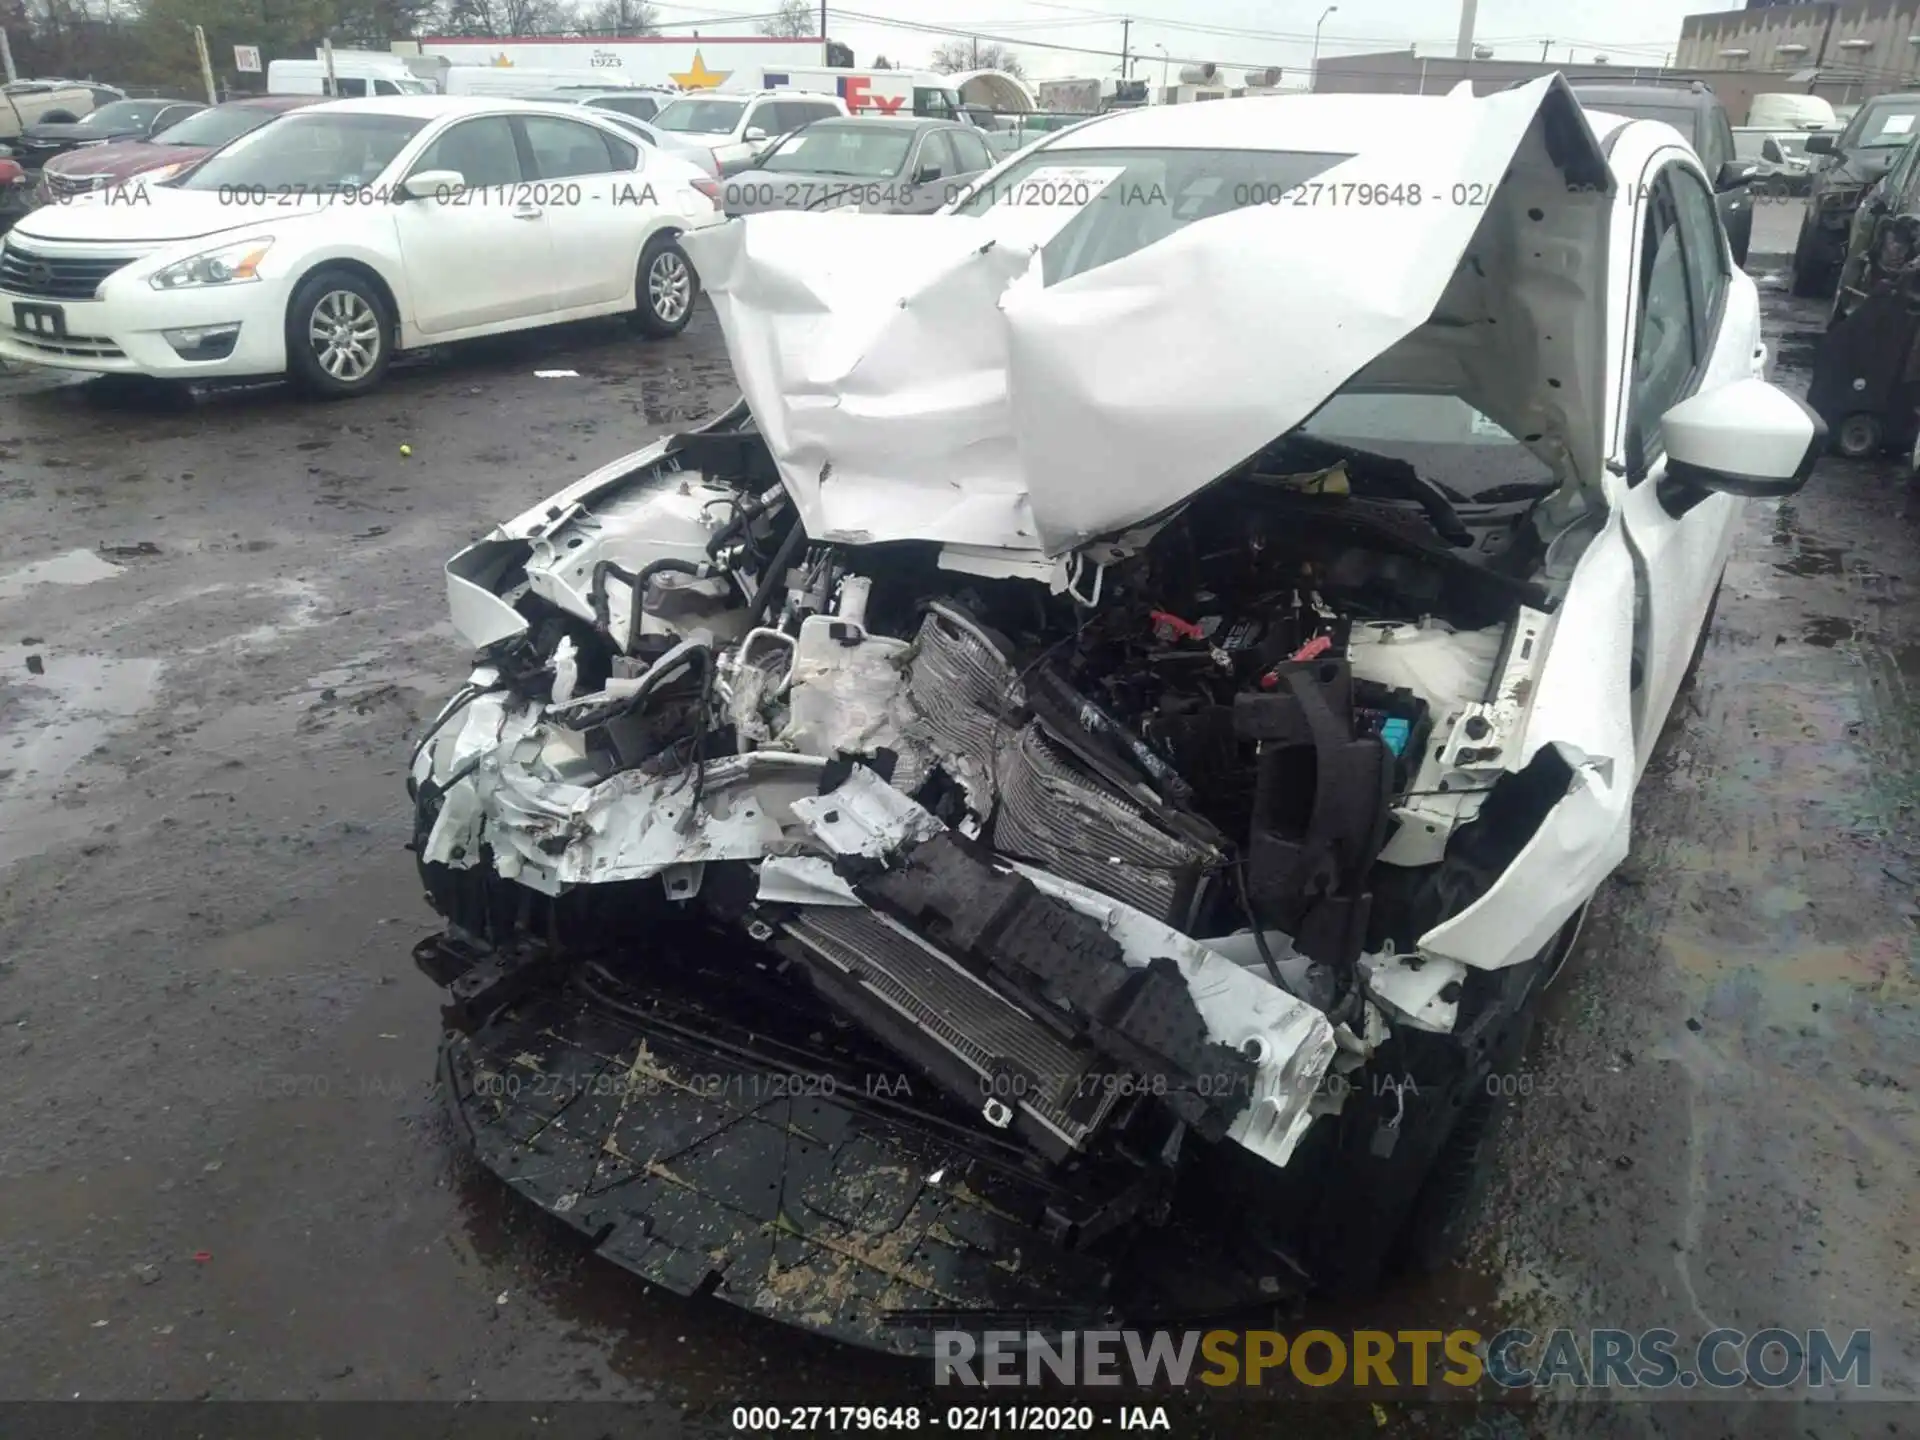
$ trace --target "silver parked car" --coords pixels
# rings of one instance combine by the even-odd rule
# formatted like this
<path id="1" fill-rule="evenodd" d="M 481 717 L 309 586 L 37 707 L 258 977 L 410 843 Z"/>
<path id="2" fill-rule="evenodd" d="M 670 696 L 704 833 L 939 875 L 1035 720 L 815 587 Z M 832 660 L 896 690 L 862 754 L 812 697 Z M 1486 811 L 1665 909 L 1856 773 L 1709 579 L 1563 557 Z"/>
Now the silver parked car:
<path id="1" fill-rule="evenodd" d="M 775 210 L 854 208 L 883 213 L 929 214 L 953 200 L 968 183 L 996 163 L 980 131 L 970 125 L 935 119 L 862 117 L 821 119 L 781 137 L 756 157 L 749 168 L 729 179 L 722 188 L 722 207 L 730 216 Z"/>
<path id="2" fill-rule="evenodd" d="M 552 103 L 584 105 L 647 145 L 694 164 L 716 179 L 720 172 L 710 148 L 660 128 L 637 112 L 644 109 L 650 115 L 656 108 L 656 92 L 643 93 L 572 88 L 528 92 L 518 97 Z"/>

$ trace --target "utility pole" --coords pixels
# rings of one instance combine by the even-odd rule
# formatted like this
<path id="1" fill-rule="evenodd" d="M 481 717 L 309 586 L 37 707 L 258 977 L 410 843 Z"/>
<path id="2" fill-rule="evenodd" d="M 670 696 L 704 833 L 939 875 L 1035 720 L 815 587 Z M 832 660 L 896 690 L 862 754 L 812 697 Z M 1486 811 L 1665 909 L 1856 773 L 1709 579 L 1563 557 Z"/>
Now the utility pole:
<path id="1" fill-rule="evenodd" d="M 1477 0 L 1462 0 L 1455 59 L 1463 61 L 1472 59 L 1473 40 L 1476 18 Z"/>
<path id="2" fill-rule="evenodd" d="M 971 68 L 979 70 L 978 38 L 979 37 L 975 36 L 971 38 Z"/>
<path id="3" fill-rule="evenodd" d="M 1542 63 L 1546 63 L 1548 59 L 1548 52 L 1549 46 L 1553 42 L 1549 39 L 1542 41 L 1542 55 L 1541 59 Z"/>
<path id="4" fill-rule="evenodd" d="M 1130 19 L 1123 19 L 1122 79 L 1130 77 Z"/>
<path id="5" fill-rule="evenodd" d="M 4 27 L 0 25 L 0 65 L 4 70 L 5 81 L 10 84 L 16 82 L 18 78 L 8 38 Z"/>
<path id="6" fill-rule="evenodd" d="M 210 58 L 204 30 L 200 25 L 194 25 L 194 39 L 202 78 L 208 97 L 208 105 L 215 105 L 220 103 L 210 62 Z"/>
<path id="7" fill-rule="evenodd" d="M 830 55 L 827 49 L 827 0 L 820 0 L 819 19 L 819 31 L 823 47 L 822 64 L 827 65 L 831 64 Z"/>

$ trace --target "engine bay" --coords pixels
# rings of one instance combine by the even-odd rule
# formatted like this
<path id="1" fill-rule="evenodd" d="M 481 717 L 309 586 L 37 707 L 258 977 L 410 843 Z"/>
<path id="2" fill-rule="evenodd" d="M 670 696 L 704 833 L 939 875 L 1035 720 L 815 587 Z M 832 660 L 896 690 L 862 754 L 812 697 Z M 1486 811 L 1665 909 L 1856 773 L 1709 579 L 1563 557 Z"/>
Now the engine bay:
<path id="1" fill-rule="evenodd" d="M 1293 435 L 1169 516 L 1058 563 L 983 557 L 924 542 L 820 543 L 808 537 L 749 430 L 713 427 L 681 438 L 650 472 L 550 507 L 520 539 L 484 542 L 449 567 L 450 586 L 499 630 L 456 706 L 466 717 L 415 755 L 416 839 L 436 904 L 457 918 L 454 871 L 478 872 L 497 912 L 497 879 L 511 880 L 523 931 L 532 892 L 549 900 L 544 939 L 589 952 L 662 925 L 693 923 L 745 935 L 782 957 L 818 993 L 981 1114 L 1056 1162 L 1125 1127 L 1114 1077 L 1149 1077 L 1161 1119 L 1283 1164 L 1315 1112 L 1327 1066 L 1361 1061 L 1388 1029 L 1381 977 L 1437 917 L 1468 902 L 1488 874 L 1462 876 L 1444 857 L 1496 786 L 1553 599 L 1533 578 L 1544 550 L 1525 521 L 1537 494 L 1468 503 L 1393 460 Z"/>

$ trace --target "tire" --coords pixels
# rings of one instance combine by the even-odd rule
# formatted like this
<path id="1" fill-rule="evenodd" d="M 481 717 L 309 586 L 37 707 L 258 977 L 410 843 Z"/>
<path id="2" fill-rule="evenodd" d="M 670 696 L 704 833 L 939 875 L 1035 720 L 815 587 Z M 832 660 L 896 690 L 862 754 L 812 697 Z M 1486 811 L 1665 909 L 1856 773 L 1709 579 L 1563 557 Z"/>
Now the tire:
<path id="1" fill-rule="evenodd" d="M 1838 454 L 1850 459 L 1864 459 L 1877 455 L 1883 447 L 1885 438 L 1884 428 L 1878 416 L 1865 412 L 1857 412 L 1844 418 L 1833 431 L 1833 445 Z"/>
<path id="2" fill-rule="evenodd" d="M 377 287 L 356 272 L 323 268 L 307 276 L 296 289 L 287 311 L 286 334 L 289 380 L 302 391 L 321 398 L 336 399 L 360 395 L 375 389 L 383 380 L 393 351 L 395 324 L 390 308 Z"/>
<path id="3" fill-rule="evenodd" d="M 664 339 L 680 334 L 688 325 L 699 291 L 699 281 L 675 234 L 669 232 L 654 236 L 644 248 L 636 268 L 636 306 L 632 316 L 634 326 L 649 338 Z"/>
<path id="4" fill-rule="evenodd" d="M 1830 267 L 1819 259 L 1817 237 L 1804 223 L 1793 256 L 1791 294 L 1803 298 L 1821 298 L 1829 293 L 1834 282 Z"/>

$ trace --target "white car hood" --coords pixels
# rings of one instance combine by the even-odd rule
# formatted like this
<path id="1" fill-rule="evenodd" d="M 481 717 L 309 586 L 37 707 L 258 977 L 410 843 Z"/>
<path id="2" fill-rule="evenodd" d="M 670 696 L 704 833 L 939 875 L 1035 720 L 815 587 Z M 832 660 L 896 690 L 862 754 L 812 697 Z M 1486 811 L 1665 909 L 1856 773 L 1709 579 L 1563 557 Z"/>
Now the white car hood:
<path id="1" fill-rule="evenodd" d="M 263 202 L 248 204 L 214 190 L 180 190 L 135 175 L 119 187 L 36 209 L 19 222 L 12 232 L 23 240 L 41 239 L 64 242 L 121 242 L 158 245 L 247 228 L 267 231 L 292 219 L 318 214 L 330 202 L 323 197 L 268 192 Z"/>
<path id="2" fill-rule="evenodd" d="M 1418 125 L 1395 125 L 1316 178 L 1322 203 L 1255 205 L 1197 223 L 1117 261 L 1043 287 L 1035 251 L 1068 214 L 1001 203 L 979 217 L 779 213 L 752 216 L 683 239 L 715 305 L 743 391 L 812 538 L 850 543 L 908 539 L 1059 554 L 1170 510 L 1304 420 L 1345 382 L 1455 393 L 1523 439 L 1571 485 L 1599 488 L 1604 404 L 1605 235 L 1614 186 L 1605 158 L 1563 81 L 1556 76 L 1480 99 L 1463 92 L 1421 103 Z M 1355 149 L 1313 128 L 1309 107 L 1295 150 Z M 1063 148 L 1063 165 L 1093 159 Z"/>

